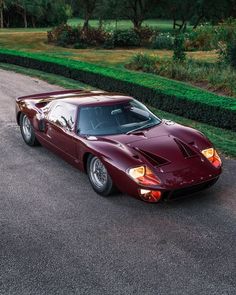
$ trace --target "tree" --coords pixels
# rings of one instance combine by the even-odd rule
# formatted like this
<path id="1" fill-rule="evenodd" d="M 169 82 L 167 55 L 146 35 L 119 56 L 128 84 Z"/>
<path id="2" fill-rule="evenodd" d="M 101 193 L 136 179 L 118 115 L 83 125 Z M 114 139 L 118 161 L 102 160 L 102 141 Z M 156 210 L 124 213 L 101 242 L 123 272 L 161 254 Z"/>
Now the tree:
<path id="1" fill-rule="evenodd" d="M 148 13 L 155 5 L 158 5 L 162 2 L 159 0 L 120 0 L 120 4 L 123 8 L 123 15 L 127 17 L 127 18 L 131 20 L 134 26 L 134 29 L 139 30 L 140 30 L 141 27 L 143 22 L 146 18 Z"/>
<path id="2" fill-rule="evenodd" d="M 5 2 L 4 4 L 4 0 L 0 0 L 0 28 L 3 28 L 4 26 L 4 15 L 3 17 L 4 6 Z"/>
<path id="3" fill-rule="evenodd" d="M 199 0 L 167 0 L 162 2 L 162 6 L 164 11 L 165 16 L 169 18 L 172 18 L 173 22 L 173 29 L 185 30 L 187 26 L 188 20 L 189 22 L 196 13 L 196 10 Z"/>
<path id="4" fill-rule="evenodd" d="M 40 26 L 50 26 L 59 24 L 67 21 L 68 16 L 67 15 L 68 11 L 64 0 L 58 0 L 56 1 L 52 0 L 0 0 L 1 5 L 3 1 L 4 4 L 3 9 L 4 22 L 7 26 L 11 26 L 20 27 L 23 25 L 24 27 L 33 26 L 33 27 Z M 0 14 L 1 16 L 1 7 L 3 6 L 0 5 Z M 3 22 L 2 19 L 1 17 L 1 22 Z"/>
<path id="5" fill-rule="evenodd" d="M 78 6 L 81 7 L 84 13 L 84 22 L 83 29 L 87 30 L 89 26 L 89 22 L 92 16 L 98 2 L 98 0 L 78 0 Z"/>

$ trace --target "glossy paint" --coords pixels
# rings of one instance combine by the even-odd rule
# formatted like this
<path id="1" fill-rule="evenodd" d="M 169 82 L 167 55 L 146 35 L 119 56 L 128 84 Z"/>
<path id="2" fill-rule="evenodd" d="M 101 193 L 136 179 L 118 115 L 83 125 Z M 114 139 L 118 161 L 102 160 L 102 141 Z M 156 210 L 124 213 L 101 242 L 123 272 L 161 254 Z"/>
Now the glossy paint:
<path id="1" fill-rule="evenodd" d="M 81 105 L 104 105 L 127 101 L 132 98 L 120 94 L 100 92 L 89 92 L 79 90 L 65 91 L 32 95 L 25 97 L 21 97 L 16 100 L 16 117 L 18 124 L 21 112 L 27 115 L 34 129 L 38 141 L 44 146 L 57 154 L 65 160 L 79 169 L 86 172 L 86 161 L 89 154 L 93 154 L 102 160 L 115 184 L 121 192 L 126 193 L 135 197 L 139 197 L 139 192 L 140 188 L 161 191 L 164 198 L 169 198 L 177 192 L 187 193 L 205 188 L 213 184 L 218 178 L 221 173 L 221 167 L 215 168 L 201 153 L 202 150 L 212 147 L 212 143 L 202 134 L 197 130 L 165 120 L 159 125 L 153 128 L 141 131 L 134 134 L 126 134 L 96 137 L 91 137 L 79 136 L 76 131 L 77 122 L 72 130 L 60 127 L 48 120 L 48 115 L 52 107 L 60 102 L 64 102 L 75 105 L 78 113 Z M 146 164 L 161 181 L 161 184 L 157 186 L 140 186 L 126 173 L 129 168 L 140 166 Z M 45 122 L 45 132 L 39 131 L 39 123 L 41 119 Z"/>

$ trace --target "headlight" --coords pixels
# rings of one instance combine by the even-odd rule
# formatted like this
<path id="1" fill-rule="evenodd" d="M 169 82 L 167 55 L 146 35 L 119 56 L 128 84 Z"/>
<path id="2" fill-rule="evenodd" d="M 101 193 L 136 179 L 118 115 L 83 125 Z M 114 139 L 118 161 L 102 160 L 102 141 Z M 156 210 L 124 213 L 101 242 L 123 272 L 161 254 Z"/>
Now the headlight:
<path id="1" fill-rule="evenodd" d="M 208 148 L 210 149 L 206 149 L 202 151 L 202 154 L 211 162 L 213 166 L 217 168 L 221 166 L 222 162 L 217 152 L 214 148 Z"/>
<path id="2" fill-rule="evenodd" d="M 153 173 L 148 167 L 144 166 L 141 166 L 137 167 L 128 169 L 127 173 L 128 173 L 131 178 L 139 184 L 147 186 L 150 185 L 157 185 L 161 183 L 161 182 L 158 177 L 154 174 Z"/>

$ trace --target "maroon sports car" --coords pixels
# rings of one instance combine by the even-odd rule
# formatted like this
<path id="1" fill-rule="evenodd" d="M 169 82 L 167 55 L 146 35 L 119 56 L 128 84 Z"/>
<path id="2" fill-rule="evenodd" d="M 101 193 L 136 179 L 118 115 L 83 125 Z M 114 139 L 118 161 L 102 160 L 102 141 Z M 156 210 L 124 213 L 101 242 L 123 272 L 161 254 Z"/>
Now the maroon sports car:
<path id="1" fill-rule="evenodd" d="M 40 144 L 48 148 L 76 167 L 86 172 L 93 188 L 96 192 L 104 196 L 110 195 L 115 189 L 133 196 L 138 197 L 147 202 L 157 202 L 163 199 L 170 199 L 184 196 L 211 186 L 217 181 L 221 172 L 221 160 L 211 142 L 199 131 L 157 117 L 141 103 L 130 97 L 119 94 L 99 91 L 90 91 L 75 90 L 59 92 L 47 93 L 21 97 L 16 100 L 16 117 L 24 140 L 28 145 L 33 146 Z"/>

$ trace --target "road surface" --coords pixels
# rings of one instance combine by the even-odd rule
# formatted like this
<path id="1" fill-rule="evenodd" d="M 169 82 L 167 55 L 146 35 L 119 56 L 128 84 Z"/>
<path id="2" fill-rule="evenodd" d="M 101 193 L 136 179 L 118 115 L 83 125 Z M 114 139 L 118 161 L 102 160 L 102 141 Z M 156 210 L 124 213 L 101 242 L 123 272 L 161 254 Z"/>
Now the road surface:
<path id="1" fill-rule="evenodd" d="M 236 294 L 236 160 L 224 160 L 224 173 L 215 187 L 184 200 L 167 204 L 146 204 L 125 195 L 119 195 L 108 198 L 100 197 L 93 192 L 85 175 L 75 169 L 42 147 L 30 148 L 24 144 L 14 118 L 14 100 L 16 96 L 46 91 L 61 89 L 33 78 L 0 70 L 0 294 L 32 295 L 69 294 L 185 294 Z"/>

